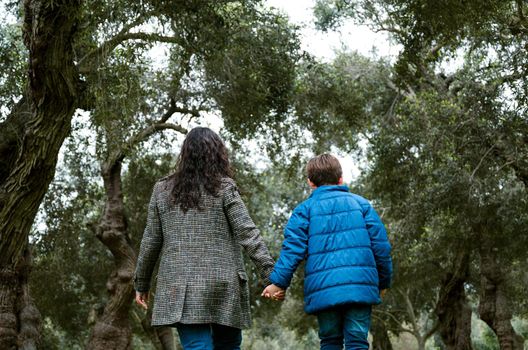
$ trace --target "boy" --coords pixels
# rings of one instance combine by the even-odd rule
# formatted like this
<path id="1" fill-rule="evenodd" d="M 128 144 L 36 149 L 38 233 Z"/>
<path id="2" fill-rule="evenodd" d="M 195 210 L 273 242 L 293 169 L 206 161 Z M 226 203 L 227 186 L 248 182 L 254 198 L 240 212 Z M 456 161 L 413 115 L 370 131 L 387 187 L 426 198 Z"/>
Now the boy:
<path id="1" fill-rule="evenodd" d="M 379 217 L 368 201 L 360 196 L 350 193 L 347 186 L 343 186 L 342 171 L 339 161 L 330 154 L 322 154 L 310 160 L 306 167 L 310 187 L 314 189 L 310 197 L 295 208 L 284 231 L 285 237 L 279 259 L 270 277 L 271 284 L 263 291 L 262 295 L 276 299 L 282 299 L 284 290 L 289 286 L 294 273 L 300 262 L 306 258 L 304 287 L 305 312 L 315 314 L 318 318 L 321 349 L 343 349 L 343 340 L 347 349 L 369 349 L 367 338 L 371 316 L 371 305 L 380 303 L 385 290 L 390 286 L 392 270 L 391 249 L 384 226 Z"/>

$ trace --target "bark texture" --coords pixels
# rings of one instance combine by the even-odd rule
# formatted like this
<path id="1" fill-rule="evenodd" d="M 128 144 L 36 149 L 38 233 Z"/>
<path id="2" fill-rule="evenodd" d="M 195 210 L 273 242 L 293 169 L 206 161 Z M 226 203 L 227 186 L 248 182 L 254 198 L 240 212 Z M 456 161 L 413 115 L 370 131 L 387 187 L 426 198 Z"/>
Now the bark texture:
<path id="1" fill-rule="evenodd" d="M 516 333 L 511 324 L 512 314 L 511 306 L 506 292 L 505 279 L 508 275 L 501 267 L 497 259 L 496 249 L 490 244 L 480 248 L 480 262 L 481 284 L 480 297 L 478 309 L 481 318 L 496 334 L 498 338 L 501 350 L 522 350 L 524 347 L 524 338 Z"/>
<path id="2" fill-rule="evenodd" d="M 442 283 L 438 301 L 436 307 L 435 312 L 438 317 L 440 334 L 447 350 L 472 350 L 471 337 L 471 310 L 467 302 L 464 287 L 465 281 L 467 280 L 469 268 L 469 252 L 465 251 L 458 252 L 452 268 L 446 275 Z"/>
<path id="3" fill-rule="evenodd" d="M 0 183 L 6 180 L 16 160 L 16 158 L 24 136 L 25 123 L 29 120 L 32 114 L 31 107 L 27 96 L 24 96 L 14 107 L 6 121 L 0 124 Z"/>
<path id="4" fill-rule="evenodd" d="M 152 327 L 151 324 L 152 313 L 152 309 L 150 306 L 145 315 L 141 320 L 141 324 L 143 329 L 149 336 L 156 349 L 161 350 L 175 350 L 180 349 L 175 341 L 172 327 Z M 150 295 L 148 300 L 151 300 L 152 295 Z"/>
<path id="5" fill-rule="evenodd" d="M 97 236 L 113 255 L 115 266 L 106 284 L 109 298 L 102 315 L 98 318 L 92 330 L 87 348 L 92 350 L 115 349 L 132 349 L 132 332 L 128 316 L 134 293 L 132 282 L 137 255 L 131 244 L 128 234 L 121 184 L 121 160 L 102 165 L 102 174 L 106 196 L 106 201 L 103 216 L 98 229 Z"/>
<path id="6" fill-rule="evenodd" d="M 98 229 L 97 236 L 100 240 L 112 253 L 114 260 L 115 266 L 106 284 L 109 295 L 109 299 L 102 314 L 97 320 L 92 330 L 87 349 L 93 350 L 114 349 L 131 349 L 132 333 L 129 317 L 129 313 L 135 294 L 132 281 L 138 255 L 132 245 L 127 228 L 127 222 L 122 190 L 121 163 L 125 153 L 119 153 L 116 158 L 112 158 L 106 163 L 102 165 L 102 174 L 106 196 L 106 201 L 103 216 Z M 150 336 L 154 344 L 158 349 L 171 350 L 175 347 L 171 328 L 163 327 L 154 330 L 150 325 L 150 316 L 147 320 L 142 320 L 143 327 Z"/>
<path id="7" fill-rule="evenodd" d="M 125 207 L 123 199 L 121 169 L 123 160 L 134 147 L 158 131 L 170 129 L 183 133 L 188 132 L 183 127 L 166 122 L 176 111 L 176 103 L 172 100 L 169 107 L 159 121 L 143 128 L 120 147 L 112 151 L 108 150 L 108 157 L 101 165 L 101 170 L 106 196 L 106 201 L 103 215 L 96 233 L 98 238 L 110 251 L 113 255 L 115 266 L 106 284 L 109 295 L 109 299 L 102 313 L 97 319 L 91 333 L 87 348 L 91 350 L 122 349 L 130 349 L 132 338 L 131 326 L 129 322 L 129 312 L 135 293 L 133 286 L 133 279 L 137 258 L 137 254 L 132 244 L 127 228 L 127 223 Z M 174 342 L 171 329 L 160 328 L 153 330 L 151 326 L 149 316 L 148 327 L 142 326 L 151 337 L 155 346 L 163 346 L 162 349 L 174 349 Z"/>
<path id="8" fill-rule="evenodd" d="M 30 271 L 31 263 L 29 250 L 26 249 L 22 257 L 20 258 L 16 267 L 13 271 L 3 269 L 0 275 L 0 349 L 22 349 L 26 350 L 37 349 L 39 340 L 40 326 L 40 314 L 36 308 L 30 296 L 29 291 L 28 276 Z"/>
<path id="9" fill-rule="evenodd" d="M 0 166 L 0 299 L 0 349 L 37 349 L 40 315 L 31 301 L 27 283 L 30 263 L 28 247 L 28 236 L 39 206 L 53 178 L 59 150 L 70 129 L 71 119 L 75 109 L 79 84 L 77 71 L 74 65 L 72 43 L 75 32 L 76 16 L 80 6 L 80 1 L 56 1 L 52 4 L 44 0 L 25 0 L 24 5 L 24 41 L 29 50 L 29 69 L 27 94 L 13 110 L 13 114 L 2 124 L 0 151 L 3 157 Z"/>
<path id="10" fill-rule="evenodd" d="M 389 334 L 383 322 L 379 321 L 373 320 L 371 331 L 373 337 L 372 346 L 372 350 L 393 350 L 392 344 L 389 337 Z"/>

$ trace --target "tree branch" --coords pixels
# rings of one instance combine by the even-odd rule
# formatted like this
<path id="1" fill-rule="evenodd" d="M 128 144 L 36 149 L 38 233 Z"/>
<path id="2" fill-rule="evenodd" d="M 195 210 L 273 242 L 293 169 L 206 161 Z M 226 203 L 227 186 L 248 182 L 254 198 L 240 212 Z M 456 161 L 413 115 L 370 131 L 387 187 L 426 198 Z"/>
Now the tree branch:
<path id="1" fill-rule="evenodd" d="M 172 98 L 171 98 L 169 103 L 169 107 L 166 112 L 163 115 L 156 123 L 164 123 L 175 113 L 177 108 L 175 100 Z"/>
<path id="2" fill-rule="evenodd" d="M 416 317 L 412 303 L 409 297 L 409 292 L 407 289 L 405 292 L 401 291 L 400 292 L 404 298 L 406 305 L 408 314 L 409 314 L 414 332 L 419 335 L 419 326 L 418 326 Z"/>
<path id="3" fill-rule="evenodd" d="M 135 27 L 145 22 L 153 14 L 147 14 L 143 16 L 140 16 L 135 20 L 124 26 L 114 38 L 108 40 L 101 45 L 97 48 L 89 52 L 79 60 L 78 66 L 79 66 L 81 71 L 83 67 L 88 66 L 84 62 L 91 59 L 95 57 L 99 57 L 105 53 L 105 47 L 115 39 L 125 34 Z M 112 49 L 116 47 L 113 45 Z"/>
<path id="4" fill-rule="evenodd" d="M 160 131 L 170 129 L 178 132 L 182 134 L 187 134 L 188 130 L 178 124 L 170 123 L 155 123 L 157 124 L 152 124 L 153 129 L 154 127 L 154 131 L 153 133 L 156 131 Z M 147 136 L 153 135 L 152 134 L 152 133 L 148 135 Z"/>
<path id="5" fill-rule="evenodd" d="M 416 335 L 414 332 L 414 331 L 407 329 L 403 327 L 403 323 L 399 320 L 397 319 L 395 315 L 390 312 L 379 309 L 376 309 L 373 315 L 376 313 L 384 314 L 385 315 L 392 319 L 399 327 L 400 330 L 402 331 L 406 331 L 412 334 Z"/>
<path id="6" fill-rule="evenodd" d="M 171 98 L 170 106 L 165 114 L 157 121 L 142 129 L 128 140 L 120 147 L 109 155 L 102 166 L 103 172 L 112 168 L 116 163 L 121 162 L 130 150 L 140 143 L 159 131 L 170 129 L 185 135 L 188 131 L 179 124 L 169 123 L 166 122 L 174 113 L 179 111 L 179 109 Z"/>
<path id="7" fill-rule="evenodd" d="M 369 13 L 373 16 L 373 18 L 374 24 L 378 27 L 376 28 L 371 28 L 373 31 L 377 33 L 383 31 L 390 33 L 395 34 L 400 36 L 400 38 L 404 38 L 406 37 L 406 33 L 402 30 L 396 27 L 393 23 L 388 26 L 385 25 L 390 18 L 388 15 L 386 20 L 383 20 L 380 16 L 380 12 L 375 9 Z"/>
<path id="8" fill-rule="evenodd" d="M 88 73 L 98 66 L 93 62 L 98 58 L 107 56 L 109 52 L 113 51 L 117 46 L 126 41 L 131 40 L 140 40 L 146 42 L 160 42 L 177 44 L 181 46 L 185 44 L 181 38 L 176 36 L 168 36 L 157 33 L 135 32 L 128 32 L 128 30 L 138 25 L 139 24 L 132 25 L 132 24 L 124 28 L 116 35 L 102 44 L 98 48 L 93 50 L 84 56 L 80 61 L 78 65 L 80 73 Z"/>
<path id="9" fill-rule="evenodd" d="M 472 181 L 476 173 L 481 166 L 484 160 L 495 147 L 495 144 L 493 144 L 485 153 L 482 157 L 477 165 L 473 171 L 470 177 L 470 181 Z"/>
<path id="10" fill-rule="evenodd" d="M 517 5 L 517 9 L 520 20 L 523 21 L 525 19 L 523 11 L 524 1 L 522 0 L 516 0 Z"/>
<path id="11" fill-rule="evenodd" d="M 385 81 L 387 82 L 387 86 L 393 90 L 398 94 L 405 97 L 412 99 L 416 99 L 416 93 L 412 87 L 406 82 L 404 82 L 406 86 L 407 90 L 407 91 L 400 89 L 392 80 L 388 79 Z M 392 102 L 394 103 L 398 102 L 396 100 Z"/>
<path id="12" fill-rule="evenodd" d="M 426 340 L 428 339 L 435 334 L 438 329 L 439 329 L 440 325 L 437 321 L 432 328 L 424 335 L 424 339 Z"/>
<path id="13" fill-rule="evenodd" d="M 176 105 L 174 112 L 177 113 L 187 114 L 192 116 L 194 118 L 199 118 L 201 110 L 199 109 L 190 109 L 183 107 L 177 107 Z"/>
<path id="14" fill-rule="evenodd" d="M 393 33 L 391 34 L 397 34 L 401 36 L 402 37 L 404 37 L 405 32 L 401 30 L 396 28 L 390 27 L 386 27 L 382 25 L 379 25 L 379 27 L 375 29 L 371 29 L 376 33 L 383 32 Z"/>
<path id="15" fill-rule="evenodd" d="M 171 98 L 169 103 L 169 107 L 166 112 L 158 121 L 154 122 L 159 124 L 164 123 L 175 113 L 178 113 L 190 115 L 195 118 L 201 117 L 200 116 L 200 112 L 203 111 L 199 108 L 195 109 L 195 108 L 180 107 L 176 105 L 176 101 L 172 98 Z"/>
<path id="16" fill-rule="evenodd" d="M 413 336 L 417 337 L 417 333 L 416 335 L 412 330 L 405 328 L 400 325 L 399 326 L 395 328 L 390 326 L 385 320 L 378 316 L 373 313 L 372 316 L 375 319 L 384 324 L 386 329 L 396 334 L 402 332 L 408 333 L 413 335 Z"/>

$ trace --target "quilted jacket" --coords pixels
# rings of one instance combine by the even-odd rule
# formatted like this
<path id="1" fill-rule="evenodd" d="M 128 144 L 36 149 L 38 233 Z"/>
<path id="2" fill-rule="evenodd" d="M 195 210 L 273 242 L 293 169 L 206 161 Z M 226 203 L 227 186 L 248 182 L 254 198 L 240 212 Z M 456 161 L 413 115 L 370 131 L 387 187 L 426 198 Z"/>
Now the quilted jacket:
<path id="1" fill-rule="evenodd" d="M 319 187 L 313 191 L 310 197 L 295 208 L 284 231 L 285 237 L 279 259 L 270 277 L 271 282 L 280 287 L 287 288 L 299 263 L 306 258 L 305 270 L 304 291 L 305 311 L 310 314 L 334 307 L 353 303 L 376 304 L 381 303 L 379 291 L 390 286 L 392 270 L 391 249 L 384 226 L 376 212 L 367 200 L 360 196 L 349 192 L 346 186 L 332 185 Z"/>

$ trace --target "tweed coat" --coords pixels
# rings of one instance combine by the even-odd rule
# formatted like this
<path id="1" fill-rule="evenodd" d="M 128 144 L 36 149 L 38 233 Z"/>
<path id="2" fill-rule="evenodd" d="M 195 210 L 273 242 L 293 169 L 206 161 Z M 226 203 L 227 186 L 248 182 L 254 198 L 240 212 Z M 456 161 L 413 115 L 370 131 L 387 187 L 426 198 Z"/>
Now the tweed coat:
<path id="1" fill-rule="evenodd" d="M 202 197 L 202 210 L 190 209 L 184 214 L 178 205 L 170 205 L 169 181 L 165 178 L 155 184 L 149 205 L 147 223 L 141 243 L 134 279 L 134 290 L 144 292 L 149 290 L 152 275 L 156 262 L 160 257 L 152 319 L 152 326 L 171 325 L 178 323 L 195 324 L 214 323 L 239 328 L 247 328 L 251 326 L 248 280 L 244 266 L 241 248 L 243 248 L 255 264 L 262 280 L 267 284 L 269 275 L 273 269 L 274 262 L 255 225 L 250 217 L 233 180 L 224 178 L 222 189 L 217 197 L 204 193 Z"/>

